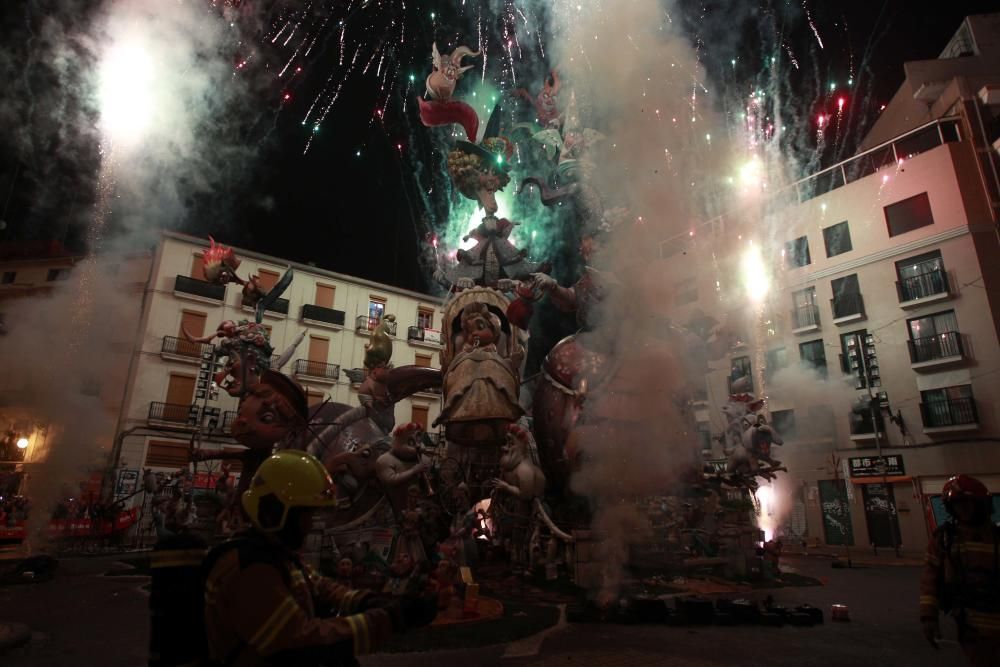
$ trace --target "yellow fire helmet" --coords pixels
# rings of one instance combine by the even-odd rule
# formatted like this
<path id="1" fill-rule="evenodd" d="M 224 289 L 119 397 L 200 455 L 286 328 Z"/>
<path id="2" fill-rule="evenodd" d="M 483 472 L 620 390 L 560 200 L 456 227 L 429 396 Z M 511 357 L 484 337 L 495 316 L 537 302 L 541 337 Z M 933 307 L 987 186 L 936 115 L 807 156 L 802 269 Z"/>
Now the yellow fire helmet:
<path id="1" fill-rule="evenodd" d="M 290 509 L 297 507 L 331 507 L 336 505 L 335 486 L 328 472 L 319 460 L 308 453 L 298 450 L 282 450 L 269 457 L 260 465 L 248 489 L 242 494 L 242 505 L 253 524 L 259 529 L 266 532 L 280 531 L 284 526 Z"/>

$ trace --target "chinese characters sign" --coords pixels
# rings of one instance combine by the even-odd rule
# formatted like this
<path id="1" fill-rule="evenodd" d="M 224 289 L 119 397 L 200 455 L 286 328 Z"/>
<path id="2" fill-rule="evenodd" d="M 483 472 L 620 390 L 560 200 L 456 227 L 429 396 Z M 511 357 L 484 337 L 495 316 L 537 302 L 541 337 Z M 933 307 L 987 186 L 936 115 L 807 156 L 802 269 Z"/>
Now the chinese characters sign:
<path id="1" fill-rule="evenodd" d="M 905 476 L 905 471 L 902 455 L 888 455 L 881 458 L 877 456 L 869 457 L 853 457 L 849 459 L 850 474 L 851 478 L 867 477 L 894 476 Z M 885 462 L 883 467 L 882 460 Z"/>

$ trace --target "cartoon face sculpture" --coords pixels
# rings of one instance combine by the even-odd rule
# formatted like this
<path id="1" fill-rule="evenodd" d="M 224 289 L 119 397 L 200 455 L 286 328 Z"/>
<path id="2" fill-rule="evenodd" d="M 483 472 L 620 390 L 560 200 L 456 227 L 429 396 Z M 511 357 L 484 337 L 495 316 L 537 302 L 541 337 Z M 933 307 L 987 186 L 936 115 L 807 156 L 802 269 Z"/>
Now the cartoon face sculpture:
<path id="1" fill-rule="evenodd" d="M 484 347 L 496 343 L 500 332 L 500 322 L 499 317 L 489 311 L 485 304 L 477 303 L 465 308 L 462 315 L 462 325 L 465 345 L 475 347 Z"/>
<path id="2" fill-rule="evenodd" d="M 272 371 L 265 371 L 260 382 L 252 387 L 240 403 L 238 414 L 231 428 L 232 435 L 241 444 L 253 450 L 267 450 L 293 432 L 305 426 L 308 416 L 308 409 L 304 394 L 300 388 L 282 374 Z"/>

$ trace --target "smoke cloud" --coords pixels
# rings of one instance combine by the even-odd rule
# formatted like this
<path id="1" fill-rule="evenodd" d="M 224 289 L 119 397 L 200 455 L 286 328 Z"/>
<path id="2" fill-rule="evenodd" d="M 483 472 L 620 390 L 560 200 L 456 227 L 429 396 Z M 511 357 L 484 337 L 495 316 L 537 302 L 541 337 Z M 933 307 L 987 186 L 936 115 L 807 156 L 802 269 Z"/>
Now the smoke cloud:
<path id="1" fill-rule="evenodd" d="M 6 382 L 44 437 L 36 438 L 25 489 L 33 505 L 30 530 L 36 548 L 55 503 L 67 495 L 77 496 L 76 482 L 106 467 L 131 354 L 148 260 L 140 257 L 164 229 L 178 228 L 197 214 L 225 228 L 233 195 L 247 177 L 257 150 L 247 131 L 261 114 L 249 103 L 257 82 L 241 78 L 234 58 L 247 18 L 200 0 L 108 0 L 95 10 L 90 2 L 32 2 L 25 13 L 26 41 L 0 51 L 0 69 L 20 92 L 0 102 L 0 117 L 14 133 L 8 140 L 26 164 L 37 196 L 26 220 L 49 214 L 71 238 L 84 239 L 91 254 L 46 296 L 20 300 L 4 308 L 9 333 L 3 341 Z M 67 201 L 63 192 L 80 179 L 89 184 L 94 195 L 89 201 Z M 129 275 L 121 267 L 139 267 L 137 275 Z"/>

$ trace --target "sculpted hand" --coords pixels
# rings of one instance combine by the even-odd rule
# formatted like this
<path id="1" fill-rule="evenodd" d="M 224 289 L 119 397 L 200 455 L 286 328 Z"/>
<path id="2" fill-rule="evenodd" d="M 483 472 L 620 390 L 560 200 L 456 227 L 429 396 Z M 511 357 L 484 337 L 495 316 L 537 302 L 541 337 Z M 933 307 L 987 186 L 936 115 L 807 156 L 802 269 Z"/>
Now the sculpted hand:
<path id="1" fill-rule="evenodd" d="M 543 291 L 549 291 L 558 286 L 557 281 L 547 274 L 541 273 L 533 273 L 531 275 L 534 288 Z"/>
<path id="2" fill-rule="evenodd" d="M 498 289 L 503 292 L 512 292 L 515 290 L 517 283 L 516 281 L 509 279 L 499 279 L 497 285 Z"/>
<path id="3" fill-rule="evenodd" d="M 475 285 L 475 281 L 470 278 L 460 278 L 455 281 L 455 286 L 460 289 L 472 289 Z"/>

